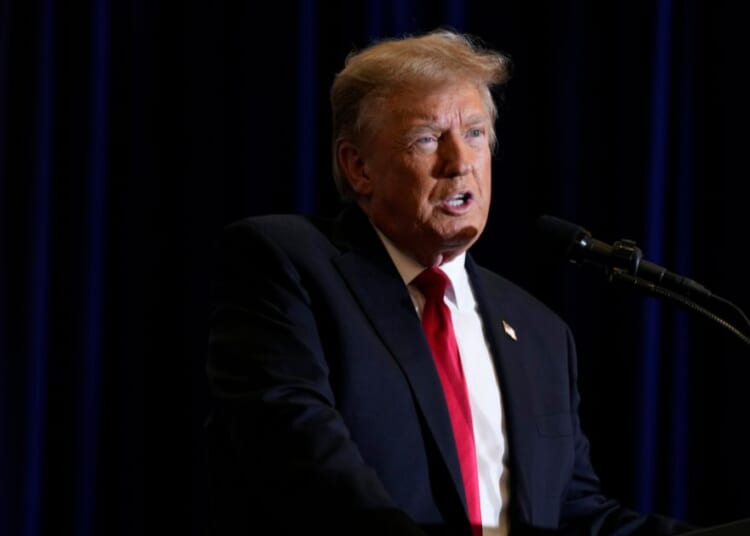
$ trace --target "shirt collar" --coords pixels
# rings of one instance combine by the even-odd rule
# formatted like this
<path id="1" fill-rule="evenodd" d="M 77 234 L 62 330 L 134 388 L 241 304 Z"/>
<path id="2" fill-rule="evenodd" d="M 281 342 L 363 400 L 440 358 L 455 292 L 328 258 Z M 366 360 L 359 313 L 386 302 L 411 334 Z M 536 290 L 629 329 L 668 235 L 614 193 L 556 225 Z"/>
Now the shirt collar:
<path id="1" fill-rule="evenodd" d="M 440 267 L 447 275 L 451 283 L 446 292 L 447 298 L 460 310 L 474 308 L 474 301 L 465 266 L 466 253 L 464 252 L 451 260 L 443 263 Z M 373 224 L 373 227 L 384 245 L 392 261 L 396 267 L 405 285 L 409 285 L 426 267 L 420 264 L 413 258 L 401 250 Z"/>

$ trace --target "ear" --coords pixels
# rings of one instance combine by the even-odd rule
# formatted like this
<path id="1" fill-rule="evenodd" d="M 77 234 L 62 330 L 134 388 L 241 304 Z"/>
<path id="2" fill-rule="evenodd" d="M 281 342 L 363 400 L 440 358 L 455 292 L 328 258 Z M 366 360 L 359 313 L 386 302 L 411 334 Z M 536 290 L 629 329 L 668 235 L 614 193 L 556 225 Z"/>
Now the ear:
<path id="1" fill-rule="evenodd" d="M 351 142 L 347 141 L 341 141 L 337 148 L 337 157 L 339 166 L 352 191 L 358 196 L 369 197 L 372 193 L 372 185 L 371 180 L 367 173 L 364 158 L 359 148 Z"/>

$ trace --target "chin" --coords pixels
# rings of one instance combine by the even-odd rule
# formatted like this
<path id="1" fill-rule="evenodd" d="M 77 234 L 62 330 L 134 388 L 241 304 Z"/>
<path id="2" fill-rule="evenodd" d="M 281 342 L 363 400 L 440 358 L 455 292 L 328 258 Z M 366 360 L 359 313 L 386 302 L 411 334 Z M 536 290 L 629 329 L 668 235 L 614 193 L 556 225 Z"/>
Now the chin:
<path id="1" fill-rule="evenodd" d="M 479 228 L 472 226 L 464 226 L 446 235 L 444 239 L 445 243 L 453 247 L 469 247 L 478 237 L 481 231 Z"/>

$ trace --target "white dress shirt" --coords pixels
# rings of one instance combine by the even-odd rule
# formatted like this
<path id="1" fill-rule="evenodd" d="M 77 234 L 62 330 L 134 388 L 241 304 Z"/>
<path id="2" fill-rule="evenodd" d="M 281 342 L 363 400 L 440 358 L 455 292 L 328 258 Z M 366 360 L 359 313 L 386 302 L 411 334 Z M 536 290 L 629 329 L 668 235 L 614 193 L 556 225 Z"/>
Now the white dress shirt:
<path id="1" fill-rule="evenodd" d="M 446 291 L 445 302 L 450 310 L 469 396 L 475 441 L 483 532 L 483 536 L 504 536 L 508 534 L 508 518 L 509 490 L 505 430 L 499 385 L 488 342 L 485 336 L 482 322 L 465 267 L 465 253 L 440 266 L 449 278 L 451 283 Z M 375 228 L 408 289 L 420 319 L 425 297 L 410 283 L 426 268 L 398 249 L 388 238 Z"/>

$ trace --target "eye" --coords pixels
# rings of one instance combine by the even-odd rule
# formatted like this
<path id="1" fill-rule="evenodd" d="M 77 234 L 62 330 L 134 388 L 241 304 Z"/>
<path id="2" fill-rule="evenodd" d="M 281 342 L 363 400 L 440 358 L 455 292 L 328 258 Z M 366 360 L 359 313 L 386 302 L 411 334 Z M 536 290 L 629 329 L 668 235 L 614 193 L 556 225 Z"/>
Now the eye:
<path id="1" fill-rule="evenodd" d="M 411 146 L 412 150 L 417 150 L 421 152 L 431 152 L 435 151 L 438 145 L 438 137 L 434 135 L 430 134 L 431 135 L 422 135 L 415 138 Z"/>
<path id="2" fill-rule="evenodd" d="M 467 136 L 471 138 L 475 138 L 482 137 L 484 134 L 484 130 L 480 128 L 473 128 L 468 130 L 467 135 Z"/>
<path id="3" fill-rule="evenodd" d="M 423 136 L 416 139 L 415 142 L 420 145 L 423 145 L 436 142 L 437 138 L 434 136 Z"/>

